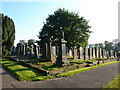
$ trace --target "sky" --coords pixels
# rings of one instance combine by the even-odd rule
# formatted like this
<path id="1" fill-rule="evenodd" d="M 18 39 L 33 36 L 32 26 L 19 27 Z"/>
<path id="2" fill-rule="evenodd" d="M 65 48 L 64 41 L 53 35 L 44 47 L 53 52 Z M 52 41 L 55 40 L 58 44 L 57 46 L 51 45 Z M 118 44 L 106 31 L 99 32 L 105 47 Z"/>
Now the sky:
<path id="1" fill-rule="evenodd" d="M 54 13 L 58 8 L 64 8 L 70 11 L 71 12 L 79 13 L 79 16 L 83 16 L 85 19 L 89 21 L 89 24 L 91 27 L 90 31 L 92 31 L 91 35 L 88 41 L 89 44 L 103 43 L 105 41 L 111 41 L 114 39 L 118 39 L 118 4 L 119 0 L 33 0 L 35 1 L 29 0 L 1 0 L 0 5 L 0 13 L 2 13 L 7 16 L 14 20 L 16 34 L 15 35 L 16 37 L 15 42 L 15 46 L 18 42 L 19 44 L 19 40 L 26 40 L 27 43 L 27 40 L 32 39 L 38 40 L 39 31 L 41 30 L 43 26 L 43 22 L 46 22 L 46 18 L 50 15 Z"/>

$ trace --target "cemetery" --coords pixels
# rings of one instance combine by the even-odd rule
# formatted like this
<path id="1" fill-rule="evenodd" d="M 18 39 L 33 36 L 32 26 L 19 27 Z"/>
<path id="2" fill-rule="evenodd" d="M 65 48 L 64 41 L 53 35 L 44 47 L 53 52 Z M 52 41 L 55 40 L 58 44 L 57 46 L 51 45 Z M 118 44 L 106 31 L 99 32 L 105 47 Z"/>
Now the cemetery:
<path id="1" fill-rule="evenodd" d="M 100 66 L 108 64 L 113 62 L 114 63 L 118 62 L 117 59 L 118 61 L 117 53 L 113 50 L 107 51 L 103 49 L 99 48 L 87 48 L 89 47 L 84 48 L 80 47 L 81 48 L 74 48 L 74 51 L 70 50 L 67 50 L 65 43 L 63 43 L 62 51 L 62 66 L 59 66 L 55 63 L 57 63 L 57 58 L 60 52 L 58 51 L 59 49 L 55 46 L 51 46 L 50 44 L 51 47 L 48 46 L 47 43 L 43 44 L 43 46 L 35 45 L 36 44 L 29 46 L 26 45 L 19 43 L 18 42 L 17 47 L 14 47 L 12 53 L 14 55 L 11 55 L 4 58 L 6 58 L 10 60 L 9 62 L 23 66 L 25 68 L 30 68 L 37 73 L 37 76 L 33 76 L 35 75 L 31 74 L 31 78 L 32 77 L 30 80 L 30 76 L 26 78 L 21 77 L 17 78 L 18 80 L 27 81 L 35 81 L 51 79 L 65 77 L 69 76 L 74 75 L 74 73 L 71 73 L 66 75 L 66 73 L 73 71 L 75 71 L 75 74 L 82 72 L 88 70 L 93 69 Z M 4 61 L 3 64 L 5 67 Z M 16 73 L 17 72 L 13 73 L 16 74 Z M 77 70 L 79 71 L 76 71 Z M 18 75 L 19 77 L 19 74 Z"/>
<path id="2" fill-rule="evenodd" d="M 63 8 L 64 9 L 59 9 L 55 11 L 53 15 L 49 15 L 43 27 L 39 33 L 39 37 L 38 35 L 39 40 L 37 40 L 33 43 L 20 42 L 15 45 L 17 46 L 14 46 L 15 34 L 15 26 L 13 20 L 6 16 L 5 17 L 2 13 L 1 15 L 3 19 L 2 24 L 3 22 L 2 31 L 3 31 L 2 38 L 3 40 L 1 44 L 2 48 L 0 48 L 0 64 L 2 64 L 2 67 L 16 79 L 19 81 L 28 82 L 33 82 L 42 81 L 46 80 L 46 82 L 50 80 L 56 80 L 61 79 L 64 81 L 66 77 L 70 78 L 74 75 L 78 75 L 82 72 L 88 71 L 94 69 L 98 69 L 99 67 L 106 66 L 110 64 L 114 64 L 110 66 L 116 70 L 114 66 L 115 64 L 120 62 L 120 50 L 119 46 L 120 44 L 118 43 L 112 47 L 112 44 L 107 42 L 104 47 L 99 46 L 95 46 L 91 47 L 88 44 L 88 40 L 92 31 L 88 30 L 92 27 L 88 25 L 88 21 L 82 17 L 79 16 L 78 13 L 68 12 L 69 11 Z M 100 72 L 101 72 L 105 69 L 103 68 L 102 68 Z M 72 81 L 73 80 L 78 78 L 75 78 L 70 80 Z M 12 24 L 8 24 L 9 21 Z M 81 81 L 82 79 L 83 78 L 79 78 Z M 97 72 L 92 72 L 95 73 Z M 85 79 L 88 77 L 84 78 Z"/>

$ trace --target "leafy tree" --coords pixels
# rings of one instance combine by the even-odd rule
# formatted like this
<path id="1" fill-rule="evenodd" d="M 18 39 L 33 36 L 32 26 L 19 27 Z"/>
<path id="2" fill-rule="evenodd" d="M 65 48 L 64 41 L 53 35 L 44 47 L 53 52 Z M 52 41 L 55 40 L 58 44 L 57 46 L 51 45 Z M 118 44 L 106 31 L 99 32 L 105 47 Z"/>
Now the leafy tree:
<path id="1" fill-rule="evenodd" d="M 29 46 L 34 44 L 35 42 L 35 40 L 34 39 L 30 39 L 29 38 L 28 43 Z"/>
<path id="2" fill-rule="evenodd" d="M 70 12 L 67 11 L 69 10 L 61 9 L 57 9 L 59 10 L 55 11 L 53 15 L 49 15 L 47 19 L 46 18 L 46 23 L 44 23 L 44 25 L 42 29 L 43 30 L 39 32 L 39 37 L 41 40 L 41 42 L 47 42 L 49 39 L 50 38 L 52 39 L 52 43 L 54 44 L 58 44 L 55 41 L 59 39 L 59 38 L 63 38 L 63 31 L 64 33 L 64 38 L 67 42 L 67 47 L 70 48 L 76 46 L 87 46 L 88 42 L 88 39 L 90 35 L 88 35 L 92 32 L 88 29 L 90 29 L 90 25 L 89 27 L 88 22 L 84 17 L 79 17 L 78 13 Z"/>
<path id="3" fill-rule="evenodd" d="M 2 15 L 2 52 L 3 55 L 7 55 L 10 54 L 14 43 L 15 37 L 15 26 L 13 20 L 7 16 L 3 16 L 5 15 L 1 14 L 0 15 Z M 1 30 L 0 29 L 0 31 L 1 31 Z"/>
<path id="4" fill-rule="evenodd" d="M 99 43 L 99 46 L 102 50 L 104 48 L 104 44 L 103 43 Z"/>
<path id="5" fill-rule="evenodd" d="M 79 17 L 78 13 L 70 12 L 67 11 L 69 10 L 62 9 L 58 9 L 58 10 L 54 12 L 54 14 L 48 16 L 47 20 L 46 18 L 46 23 L 44 23 L 44 25 L 42 29 L 43 30 L 39 32 L 39 39 L 41 39 L 41 43 L 48 42 L 49 44 L 50 37 L 53 45 L 57 45 L 59 48 L 59 52 L 60 52 L 58 56 L 58 63 L 60 67 L 61 65 L 62 60 L 61 59 L 62 55 L 61 52 L 62 54 L 61 47 L 61 39 L 64 38 L 67 42 L 67 46 L 69 49 L 72 48 L 74 49 L 75 46 L 79 47 L 80 46 L 85 47 L 83 46 L 87 46 L 88 42 L 88 39 L 90 35 L 88 35 L 92 32 L 88 29 L 90 29 L 90 25 L 89 27 L 88 22 L 84 17 Z"/>
<path id="6" fill-rule="evenodd" d="M 105 43 L 105 48 L 107 51 L 112 50 L 114 50 L 113 43 L 111 42 L 107 42 L 109 43 Z"/>
<path id="7" fill-rule="evenodd" d="M 20 40 L 19 43 L 24 44 L 26 44 L 25 40 Z"/>

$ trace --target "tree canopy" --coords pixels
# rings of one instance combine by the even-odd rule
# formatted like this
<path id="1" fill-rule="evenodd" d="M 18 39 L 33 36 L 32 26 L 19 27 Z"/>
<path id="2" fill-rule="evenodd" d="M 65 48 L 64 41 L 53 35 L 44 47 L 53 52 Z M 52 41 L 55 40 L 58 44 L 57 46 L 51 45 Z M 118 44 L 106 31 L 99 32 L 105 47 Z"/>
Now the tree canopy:
<path id="1" fill-rule="evenodd" d="M 48 42 L 50 37 L 51 39 L 53 44 L 57 44 L 55 43 L 54 43 L 57 39 L 62 38 L 64 38 L 67 42 L 67 47 L 70 48 L 76 46 L 83 46 L 81 47 L 87 46 L 89 37 L 91 32 L 90 30 L 89 30 L 91 26 L 88 25 L 88 21 L 83 17 L 81 17 L 77 14 L 79 13 L 69 12 L 68 10 L 64 9 L 58 9 L 58 10 L 54 12 L 54 14 L 48 16 L 47 20 L 46 18 L 46 23 L 44 23 L 44 25 L 42 29 L 43 30 L 39 32 L 39 39 L 41 39 L 41 42 Z M 63 34 L 64 31 L 64 36 Z"/>
<path id="2" fill-rule="evenodd" d="M 5 16 L 2 14 L 0 14 L 2 17 L 2 30 L 1 29 L 0 31 L 2 31 L 2 52 L 3 55 L 7 55 L 11 53 L 12 48 L 14 44 L 15 36 L 15 26 L 13 21 L 10 17 L 6 16 Z"/>
<path id="3" fill-rule="evenodd" d="M 30 39 L 29 38 L 28 43 L 29 46 L 34 44 L 35 43 L 35 39 Z"/>

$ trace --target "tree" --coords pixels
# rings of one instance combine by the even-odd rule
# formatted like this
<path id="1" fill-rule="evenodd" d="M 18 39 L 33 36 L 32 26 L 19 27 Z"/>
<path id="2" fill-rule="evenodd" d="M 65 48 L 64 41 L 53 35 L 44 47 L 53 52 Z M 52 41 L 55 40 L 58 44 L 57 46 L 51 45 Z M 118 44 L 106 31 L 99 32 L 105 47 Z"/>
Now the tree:
<path id="1" fill-rule="evenodd" d="M 105 48 L 107 51 L 112 50 L 114 50 L 113 43 L 112 42 L 109 42 L 105 43 Z"/>
<path id="2" fill-rule="evenodd" d="M 5 55 L 11 54 L 12 48 L 14 44 L 15 36 L 15 26 L 13 21 L 10 17 L 6 16 L 3 15 L 3 14 L 0 14 L 1 15 L 2 15 L 2 50 L 2 54 Z"/>
<path id="3" fill-rule="evenodd" d="M 29 46 L 34 44 L 35 42 L 35 40 L 34 39 L 30 39 L 29 38 L 28 43 Z"/>
<path id="4" fill-rule="evenodd" d="M 84 47 L 87 46 L 89 37 L 91 32 L 89 29 L 90 29 L 90 25 L 89 27 L 88 22 L 84 17 L 79 17 L 78 13 L 70 12 L 67 11 L 69 10 L 62 9 L 58 9 L 58 10 L 54 12 L 54 14 L 48 16 L 47 20 L 46 18 L 46 23 L 44 23 L 44 25 L 42 29 L 43 30 L 39 32 L 39 39 L 41 39 L 41 43 L 48 42 L 51 37 L 52 43 L 54 45 L 58 45 L 59 49 L 61 48 L 60 44 L 61 42 L 61 38 L 64 38 L 67 42 L 67 46 L 70 50 L 70 48 L 74 48 L 75 46 L 79 47 L 80 46 Z M 64 32 L 64 36 L 63 34 Z"/>
<path id="5" fill-rule="evenodd" d="M 26 44 L 25 40 L 20 40 L 19 43 L 24 44 Z"/>
<path id="6" fill-rule="evenodd" d="M 89 27 L 88 22 L 84 17 L 79 17 L 78 13 L 70 12 L 67 11 L 69 10 L 61 9 L 57 9 L 59 10 L 55 11 L 53 15 L 49 15 L 47 19 L 46 18 L 46 23 L 44 23 L 44 25 L 42 29 L 43 30 L 39 32 L 39 39 L 41 39 L 41 42 L 47 42 L 49 38 L 51 38 L 54 45 L 55 43 L 53 42 L 59 38 L 63 38 L 63 36 L 62 32 L 64 32 L 64 38 L 67 42 L 67 47 L 70 48 L 76 46 L 87 46 L 88 42 L 88 39 L 90 35 L 88 35 L 92 32 L 88 29 L 90 29 L 90 25 Z"/>

